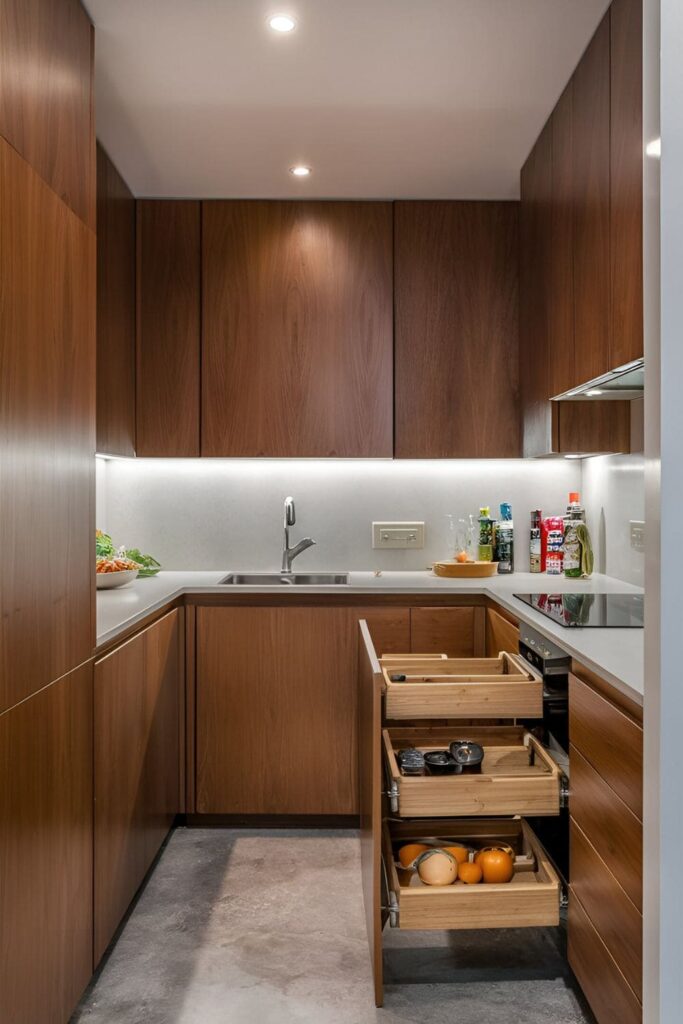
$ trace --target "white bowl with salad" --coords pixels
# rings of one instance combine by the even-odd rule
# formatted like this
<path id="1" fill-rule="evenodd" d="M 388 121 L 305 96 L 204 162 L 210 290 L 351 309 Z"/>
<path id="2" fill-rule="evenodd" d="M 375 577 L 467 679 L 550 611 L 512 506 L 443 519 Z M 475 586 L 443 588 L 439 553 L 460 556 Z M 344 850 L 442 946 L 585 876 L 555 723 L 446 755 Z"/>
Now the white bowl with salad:
<path id="1" fill-rule="evenodd" d="M 153 556 L 140 552 L 137 548 L 116 547 L 111 537 L 103 532 L 96 530 L 96 573 L 97 589 L 111 589 L 125 586 L 133 582 L 136 578 L 154 576 L 160 571 L 161 565 Z"/>

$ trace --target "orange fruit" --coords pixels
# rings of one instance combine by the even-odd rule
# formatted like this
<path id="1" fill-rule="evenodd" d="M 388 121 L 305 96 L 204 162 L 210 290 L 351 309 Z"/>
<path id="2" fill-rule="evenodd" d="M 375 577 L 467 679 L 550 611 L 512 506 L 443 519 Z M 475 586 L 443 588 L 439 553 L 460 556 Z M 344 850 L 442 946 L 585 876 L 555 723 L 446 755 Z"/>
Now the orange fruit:
<path id="1" fill-rule="evenodd" d="M 488 850 L 481 853 L 478 865 L 481 869 L 484 883 L 509 883 L 514 875 L 514 861 L 508 852 L 504 850 Z"/>
<path id="2" fill-rule="evenodd" d="M 458 845 L 453 846 L 446 846 L 441 849 L 443 849 L 454 857 L 459 864 L 463 863 L 468 860 L 469 852 L 466 847 Z"/>
<path id="3" fill-rule="evenodd" d="M 458 865 L 458 879 L 467 884 L 476 884 L 482 881 L 482 870 L 479 865 L 473 862 L 466 861 Z"/>
<path id="4" fill-rule="evenodd" d="M 466 563 L 468 560 L 468 555 L 466 551 L 462 550 L 456 556 L 456 561 L 459 563 Z"/>
<path id="5" fill-rule="evenodd" d="M 475 863 L 480 863 L 481 856 L 492 851 L 506 851 L 514 861 L 514 852 L 512 848 L 506 844 L 499 844 L 494 846 L 487 846 L 476 852 L 473 859 Z"/>
<path id="6" fill-rule="evenodd" d="M 402 867 L 409 868 L 413 866 L 418 856 L 430 848 L 424 844 L 408 844 L 401 847 L 398 851 L 398 858 Z"/>

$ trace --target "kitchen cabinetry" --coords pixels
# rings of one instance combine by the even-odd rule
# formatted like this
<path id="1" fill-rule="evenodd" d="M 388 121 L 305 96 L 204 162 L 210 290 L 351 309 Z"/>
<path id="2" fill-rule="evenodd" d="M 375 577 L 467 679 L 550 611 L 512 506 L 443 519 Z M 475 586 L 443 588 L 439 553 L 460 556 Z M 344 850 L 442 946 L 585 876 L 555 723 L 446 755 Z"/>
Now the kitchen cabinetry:
<path id="1" fill-rule="evenodd" d="M 97 965 L 166 836 L 180 807 L 180 764 L 182 617 L 183 613 L 176 608 L 95 664 L 94 725 L 94 780 L 95 802 L 94 837 L 94 960 Z"/>
<path id="2" fill-rule="evenodd" d="M 0 134 L 86 225 L 95 230 L 95 198 L 96 180 L 94 122 L 92 101 L 94 30 L 80 0 L 8 0 L 0 5 Z"/>
<path id="3" fill-rule="evenodd" d="M 137 205 L 137 286 L 136 447 L 138 456 L 193 457 L 200 453 L 200 202 L 192 200 L 138 200 Z"/>
<path id="4" fill-rule="evenodd" d="M 351 815 L 357 813 L 357 710 L 356 667 L 357 635 L 352 627 L 353 611 L 345 608 L 287 607 L 199 607 L 196 624 L 197 665 L 196 696 L 196 809 L 198 813 L 261 815 Z"/>
<path id="5" fill-rule="evenodd" d="M 392 453 L 392 204 L 375 202 L 207 201 L 202 203 L 202 456 L 341 457 L 390 457 Z"/>
<path id="6" fill-rule="evenodd" d="M 0 712 L 72 670 L 91 656 L 94 644 L 94 554 L 92 542 L 92 501 L 94 490 L 95 410 L 95 236 L 7 142 L 0 138 L 0 280 L 3 298 L 2 335 L 2 378 L 0 386 L 0 548 L 4 554 L 0 583 L 1 658 L 0 663 Z"/>
<path id="7" fill-rule="evenodd" d="M 642 986 L 642 726 L 581 679 L 571 675 L 569 692 L 571 789 L 570 802 L 570 897 L 568 927 L 568 959 L 600 1024 L 610 1024 L 616 1016 L 628 1024 L 641 1024 Z"/>
<path id="8" fill-rule="evenodd" d="M 572 132 L 572 187 L 574 218 L 573 262 L 574 276 L 574 384 L 588 381 L 610 370 L 610 15 L 608 11 L 598 28 L 573 75 Z"/>
<path id="9" fill-rule="evenodd" d="M 3 900 L 0 918 L 0 1020 L 12 1024 L 65 1024 L 87 984 L 92 970 L 92 666 L 86 664 L 0 716 L 0 891 Z"/>
<path id="10" fill-rule="evenodd" d="M 397 764 L 396 751 L 412 744 L 421 750 L 446 747 L 457 732 L 454 722 L 490 706 L 481 689 L 496 686 L 495 704 L 508 719 L 525 716 L 531 710 L 540 716 L 542 706 L 541 683 L 519 662 L 509 657 L 475 667 L 469 662 L 470 681 L 465 682 L 453 662 L 447 667 L 461 676 L 456 686 L 442 681 L 438 698 L 425 683 L 423 701 L 417 684 L 408 698 L 401 690 L 396 696 L 406 708 L 413 700 L 415 719 L 447 717 L 451 728 L 387 724 L 382 717 L 390 715 L 390 672 L 401 671 L 400 662 L 394 660 L 385 677 L 365 622 L 359 623 L 359 775 L 362 884 L 377 1006 L 383 1003 L 382 931 L 388 919 L 392 927 L 416 930 L 531 927 L 559 924 L 560 883 L 557 875 L 527 822 L 519 814 L 558 815 L 560 800 L 560 773 L 556 764 L 526 730 L 513 725 L 468 729 L 468 737 L 485 748 L 481 774 L 404 777 Z M 508 884 L 427 886 L 397 866 L 397 850 L 405 843 L 438 840 L 452 844 L 456 837 L 474 849 L 501 842 L 512 846 L 515 856 L 515 875 Z M 505 665 L 513 674 L 506 683 Z"/>
<path id="11" fill-rule="evenodd" d="M 643 356 L 643 149 L 642 126 L 642 41 L 643 21 L 642 0 L 613 0 L 610 9 L 611 40 L 610 87 L 611 120 L 610 125 L 610 239 L 611 261 L 611 367 L 617 367 Z"/>
<path id="12" fill-rule="evenodd" d="M 97 150 L 97 447 L 97 452 L 123 456 L 134 456 L 135 450 L 135 201 L 126 183 L 104 149 L 98 143 Z"/>
<path id="13" fill-rule="evenodd" d="M 526 456 L 569 453 L 629 452 L 630 448 L 630 406 L 628 402 L 550 402 L 551 398 L 590 380 L 627 360 L 642 355 L 642 228 L 640 224 L 642 197 L 642 163 L 636 169 L 632 151 L 642 152 L 639 63 L 624 70 L 621 65 L 640 44 L 633 38 L 640 25 L 633 1 L 627 11 L 615 2 L 604 18 L 521 171 L 520 318 L 520 370 L 522 386 L 523 449 Z"/>
<path id="14" fill-rule="evenodd" d="M 518 365 L 518 204 L 501 202 L 410 202 L 394 203 L 395 248 L 395 456 L 401 458 L 517 457 L 520 453 Z"/>
<path id="15" fill-rule="evenodd" d="M 485 609 L 481 607 L 412 607 L 411 612 L 411 642 L 410 651 L 417 653 L 443 653 L 450 657 L 473 657 L 482 656 L 484 652 Z"/>

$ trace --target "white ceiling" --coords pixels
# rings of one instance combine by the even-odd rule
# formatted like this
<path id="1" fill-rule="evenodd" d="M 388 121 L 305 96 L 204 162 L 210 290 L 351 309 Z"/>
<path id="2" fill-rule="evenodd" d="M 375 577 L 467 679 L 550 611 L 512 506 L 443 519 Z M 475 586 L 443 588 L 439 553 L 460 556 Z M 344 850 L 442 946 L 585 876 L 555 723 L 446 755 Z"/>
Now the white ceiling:
<path id="1" fill-rule="evenodd" d="M 518 195 L 519 169 L 608 4 L 608 0 L 291 0 L 198 0 L 84 0 L 96 27 L 96 102 L 98 135 L 136 195 L 226 197 L 513 198 Z M 297 15 L 298 27 L 291 35 L 278 35 L 267 28 L 267 14 L 283 10 Z M 311 165 L 314 173 L 306 181 L 295 180 L 287 170 L 298 161 Z"/>

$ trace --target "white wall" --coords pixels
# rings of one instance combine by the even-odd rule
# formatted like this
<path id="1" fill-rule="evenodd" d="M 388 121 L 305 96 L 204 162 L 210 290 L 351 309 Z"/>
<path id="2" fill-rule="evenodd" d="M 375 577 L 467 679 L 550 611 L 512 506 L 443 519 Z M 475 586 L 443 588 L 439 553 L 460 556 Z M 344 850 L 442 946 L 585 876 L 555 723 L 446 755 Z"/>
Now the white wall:
<path id="1" fill-rule="evenodd" d="M 582 498 L 586 508 L 587 520 L 594 547 L 596 571 L 642 586 L 644 582 L 645 554 L 633 550 L 630 545 L 630 520 L 644 520 L 644 476 L 645 468 L 643 455 L 620 455 L 587 459 L 583 461 Z"/>
<path id="2" fill-rule="evenodd" d="M 304 553 L 297 564 L 303 570 L 421 569 L 437 558 L 448 557 L 446 513 L 477 513 L 480 504 L 490 504 L 494 512 L 502 500 L 511 501 L 516 525 L 516 567 L 528 571 L 528 528 L 530 511 L 539 506 L 545 514 L 564 512 L 569 490 L 581 490 L 581 463 L 567 460 L 405 461 L 138 460 L 101 461 L 98 471 L 98 526 L 113 535 L 115 542 L 136 546 L 155 555 L 169 569 L 214 569 L 270 570 L 279 568 L 282 543 L 282 501 L 290 493 L 296 498 L 298 520 L 293 532 L 294 540 L 309 534 L 319 542 L 316 547 Z M 420 551 L 378 551 L 371 548 L 371 521 L 380 520 L 425 520 L 426 546 Z"/>

